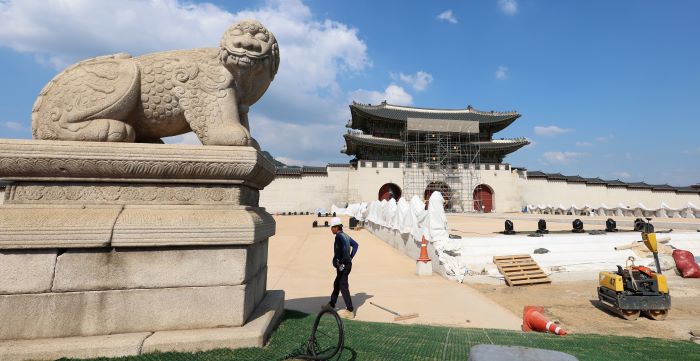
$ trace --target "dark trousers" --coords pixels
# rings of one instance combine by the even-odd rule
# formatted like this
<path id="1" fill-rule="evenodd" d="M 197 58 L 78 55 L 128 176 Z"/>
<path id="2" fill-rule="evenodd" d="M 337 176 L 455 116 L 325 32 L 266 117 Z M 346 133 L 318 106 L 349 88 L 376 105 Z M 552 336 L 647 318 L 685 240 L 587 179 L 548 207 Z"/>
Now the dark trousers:
<path id="1" fill-rule="evenodd" d="M 336 277 L 333 284 L 333 290 L 330 302 L 331 306 L 335 307 L 338 297 L 339 293 L 341 293 L 347 309 L 351 311 L 354 309 L 353 307 L 349 289 L 348 277 L 351 271 L 352 264 L 348 264 L 343 271 L 339 271 L 336 267 Z"/>

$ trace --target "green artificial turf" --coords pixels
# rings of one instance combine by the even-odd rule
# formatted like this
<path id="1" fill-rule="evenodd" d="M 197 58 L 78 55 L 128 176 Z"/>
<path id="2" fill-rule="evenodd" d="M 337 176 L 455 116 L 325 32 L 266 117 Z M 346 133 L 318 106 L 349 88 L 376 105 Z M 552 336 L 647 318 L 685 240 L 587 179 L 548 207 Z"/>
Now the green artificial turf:
<path id="1" fill-rule="evenodd" d="M 700 360 L 700 346 L 691 342 L 656 339 L 584 334 L 571 334 L 563 337 L 547 334 L 488 329 L 454 328 L 419 325 L 407 325 L 352 321 L 345 321 L 345 347 L 341 355 L 333 360 L 467 360 L 471 346 L 482 344 L 515 345 L 561 351 L 574 355 L 581 360 L 656 360 Z M 281 323 L 272 336 L 266 347 L 231 350 L 218 350 L 196 353 L 161 353 L 110 359 L 101 358 L 97 360 L 144 361 L 191 361 L 258 360 L 262 361 L 285 360 L 299 354 L 303 350 L 315 316 L 287 310 Z"/>

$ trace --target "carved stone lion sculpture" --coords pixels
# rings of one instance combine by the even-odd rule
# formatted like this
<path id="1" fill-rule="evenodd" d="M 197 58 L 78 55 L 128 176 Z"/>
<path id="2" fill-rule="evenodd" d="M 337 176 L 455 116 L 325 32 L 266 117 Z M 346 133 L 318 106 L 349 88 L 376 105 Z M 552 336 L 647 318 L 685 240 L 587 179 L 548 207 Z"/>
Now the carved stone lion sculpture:
<path id="1" fill-rule="evenodd" d="M 275 36 L 256 20 L 246 20 L 231 26 L 223 35 L 219 48 L 208 48 L 162 52 L 135 57 L 122 53 L 85 60 L 66 69 L 51 80 L 40 93 L 33 107 L 32 116 L 33 135 L 35 139 L 125 142 L 162 142 L 159 138 L 177 135 L 193 131 L 204 145 L 257 145 L 250 135 L 247 110 L 266 92 L 279 67 L 279 49 Z"/>

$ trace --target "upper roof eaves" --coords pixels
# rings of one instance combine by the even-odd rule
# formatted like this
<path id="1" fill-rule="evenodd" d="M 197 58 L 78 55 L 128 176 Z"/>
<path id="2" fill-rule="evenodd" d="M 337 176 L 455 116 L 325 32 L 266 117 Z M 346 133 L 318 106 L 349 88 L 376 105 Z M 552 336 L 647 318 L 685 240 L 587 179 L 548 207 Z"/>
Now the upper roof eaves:
<path id="1" fill-rule="evenodd" d="M 478 121 L 481 123 L 489 123 L 516 119 L 521 115 L 514 111 L 506 112 L 484 111 L 477 110 L 471 107 L 464 109 L 446 109 L 420 108 L 387 104 L 386 102 L 376 105 L 358 103 L 353 101 L 350 106 L 363 112 L 377 117 L 396 120 L 405 121 L 409 118 L 422 118 L 452 120 Z"/>

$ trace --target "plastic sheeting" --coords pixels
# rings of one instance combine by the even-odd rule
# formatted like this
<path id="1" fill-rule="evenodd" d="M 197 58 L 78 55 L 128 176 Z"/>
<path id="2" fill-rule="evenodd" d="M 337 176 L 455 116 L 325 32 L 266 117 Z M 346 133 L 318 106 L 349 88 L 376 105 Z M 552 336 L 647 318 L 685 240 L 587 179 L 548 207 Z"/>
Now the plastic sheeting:
<path id="1" fill-rule="evenodd" d="M 616 206 L 609 206 L 602 202 L 599 206 L 587 205 L 580 207 L 574 204 L 568 205 L 556 205 L 544 204 L 537 205 L 527 204 L 526 209 L 527 213 L 542 214 L 561 214 L 584 215 L 615 216 L 625 216 L 673 218 L 700 218 L 700 208 L 689 201 L 684 207 L 673 208 L 662 202 L 659 207 L 653 208 L 641 203 L 631 206 L 620 203 Z"/>
<path id="2" fill-rule="evenodd" d="M 408 237 L 410 241 L 419 244 L 423 237 L 432 245 L 445 276 L 454 279 L 462 280 L 467 271 L 466 267 L 460 262 L 459 257 L 461 253 L 461 243 L 449 238 L 447 219 L 445 214 L 442 195 L 438 192 L 433 192 L 429 200 L 427 211 L 421 199 L 415 196 L 409 201 L 401 197 L 397 202 L 393 199 L 386 201 L 374 201 L 369 204 L 352 204 L 343 209 L 333 206 L 333 210 L 338 214 L 350 215 L 356 218 L 399 233 Z"/>

